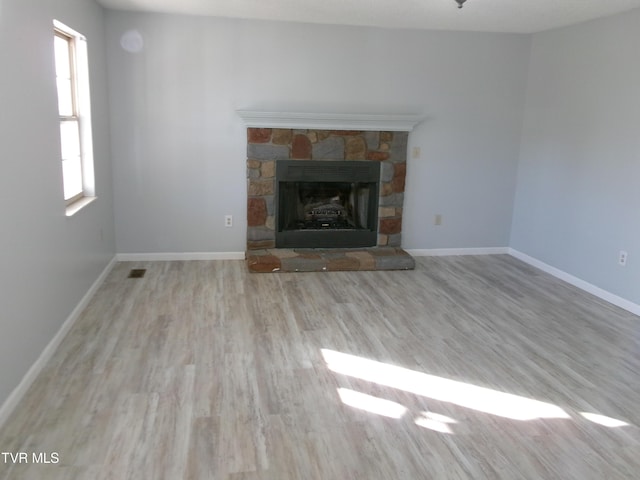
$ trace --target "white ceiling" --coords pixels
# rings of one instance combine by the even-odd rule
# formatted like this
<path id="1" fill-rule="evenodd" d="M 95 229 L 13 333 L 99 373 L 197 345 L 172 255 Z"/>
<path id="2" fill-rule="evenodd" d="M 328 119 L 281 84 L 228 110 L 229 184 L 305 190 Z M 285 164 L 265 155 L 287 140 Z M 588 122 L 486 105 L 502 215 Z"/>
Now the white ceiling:
<path id="1" fill-rule="evenodd" d="M 531 33 L 582 22 L 588 20 L 640 8 L 640 0 L 467 0 L 463 8 L 458 10 L 455 0 L 97 0 L 103 6 L 113 9 L 227 17 L 233 18 L 260 19 L 314 23 L 424 29 Z"/>

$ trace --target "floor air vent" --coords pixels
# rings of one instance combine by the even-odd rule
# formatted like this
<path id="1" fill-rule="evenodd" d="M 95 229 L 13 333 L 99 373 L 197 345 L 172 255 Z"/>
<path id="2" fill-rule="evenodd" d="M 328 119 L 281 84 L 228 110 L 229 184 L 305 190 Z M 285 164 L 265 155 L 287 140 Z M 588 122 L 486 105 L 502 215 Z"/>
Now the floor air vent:
<path id="1" fill-rule="evenodd" d="M 132 269 L 129 274 L 128 277 L 129 278 L 143 278 L 146 272 L 146 269 Z"/>

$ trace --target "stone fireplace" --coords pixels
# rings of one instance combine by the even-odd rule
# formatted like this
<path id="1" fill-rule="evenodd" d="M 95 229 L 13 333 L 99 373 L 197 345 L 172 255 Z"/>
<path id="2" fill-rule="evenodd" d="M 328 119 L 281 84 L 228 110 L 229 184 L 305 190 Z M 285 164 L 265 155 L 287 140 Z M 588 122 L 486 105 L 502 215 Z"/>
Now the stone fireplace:
<path id="1" fill-rule="evenodd" d="M 319 255 L 306 249 L 345 249 L 369 248 L 369 255 L 394 256 L 399 252 L 409 256 L 400 249 L 406 169 L 408 133 L 419 118 L 405 115 L 399 121 L 383 122 L 373 116 L 349 116 L 348 122 L 331 120 L 317 122 L 317 116 L 308 115 L 293 122 L 283 122 L 281 117 L 258 118 L 239 112 L 247 124 L 247 257 L 266 255 L 280 260 L 302 255 Z M 345 251 L 346 258 L 352 258 L 363 252 Z M 337 124 L 351 128 L 329 128 Z M 343 269 L 366 269 L 360 261 L 360 268 L 338 268 Z M 332 116 L 345 121 L 344 116 Z"/>

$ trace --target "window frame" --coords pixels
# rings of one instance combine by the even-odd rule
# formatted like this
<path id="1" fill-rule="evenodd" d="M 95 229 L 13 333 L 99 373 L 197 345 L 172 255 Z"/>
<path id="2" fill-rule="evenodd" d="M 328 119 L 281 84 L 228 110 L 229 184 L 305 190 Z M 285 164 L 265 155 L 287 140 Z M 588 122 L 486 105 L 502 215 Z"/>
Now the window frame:
<path id="1" fill-rule="evenodd" d="M 95 185 L 93 155 L 93 143 L 91 129 L 91 120 L 88 65 L 88 53 L 85 37 L 79 33 L 54 19 L 53 38 L 55 44 L 56 37 L 67 42 L 69 66 L 71 103 L 71 110 L 70 114 L 61 115 L 58 69 L 58 60 L 54 51 L 54 59 L 56 91 L 56 96 L 58 100 L 58 119 L 60 142 L 60 164 L 62 168 L 63 194 L 64 199 L 65 171 L 63 154 L 65 141 L 61 132 L 64 124 L 74 123 L 78 131 L 78 144 L 73 146 L 79 154 L 80 170 L 75 169 L 75 174 L 80 176 L 81 182 L 81 191 L 65 199 L 66 215 L 71 216 L 83 207 L 95 200 Z"/>

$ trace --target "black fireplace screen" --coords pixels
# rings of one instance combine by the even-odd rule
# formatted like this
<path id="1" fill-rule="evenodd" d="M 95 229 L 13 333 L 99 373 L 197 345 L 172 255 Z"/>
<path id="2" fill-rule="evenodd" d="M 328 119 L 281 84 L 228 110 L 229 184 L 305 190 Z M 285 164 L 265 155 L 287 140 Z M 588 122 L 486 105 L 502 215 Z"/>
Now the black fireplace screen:
<path id="1" fill-rule="evenodd" d="M 376 162 L 338 161 L 283 161 L 277 161 L 276 175 L 277 185 L 276 247 L 296 247 L 317 248 L 374 246 L 377 241 L 377 222 L 378 192 L 380 165 Z"/>

